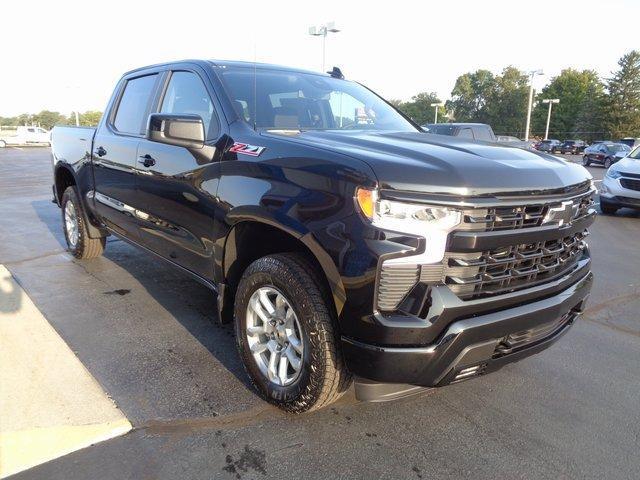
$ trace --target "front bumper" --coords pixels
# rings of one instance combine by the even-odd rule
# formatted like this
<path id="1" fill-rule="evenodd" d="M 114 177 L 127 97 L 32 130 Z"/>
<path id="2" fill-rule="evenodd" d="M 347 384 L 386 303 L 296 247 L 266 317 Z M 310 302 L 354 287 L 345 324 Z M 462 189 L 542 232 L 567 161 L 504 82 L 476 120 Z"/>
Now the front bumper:
<path id="1" fill-rule="evenodd" d="M 568 330 L 582 310 L 591 288 L 593 277 L 586 264 L 582 277 L 553 296 L 501 310 L 466 317 L 452 322 L 434 342 L 426 346 L 404 347 L 391 347 L 368 344 L 346 337 L 342 338 L 343 351 L 350 369 L 357 376 L 373 382 L 413 385 L 427 387 L 441 386 L 496 370 L 507 364 L 524 358 L 547 348 Z M 532 341 L 521 343 L 511 349 L 509 339 L 522 338 L 529 332 L 542 332 L 542 336 L 532 336 Z"/>
<path id="2" fill-rule="evenodd" d="M 605 176 L 600 189 L 599 194 L 601 202 L 621 207 L 628 207 L 638 209 L 640 208 L 640 191 L 625 188 L 621 185 L 620 180 Z"/>

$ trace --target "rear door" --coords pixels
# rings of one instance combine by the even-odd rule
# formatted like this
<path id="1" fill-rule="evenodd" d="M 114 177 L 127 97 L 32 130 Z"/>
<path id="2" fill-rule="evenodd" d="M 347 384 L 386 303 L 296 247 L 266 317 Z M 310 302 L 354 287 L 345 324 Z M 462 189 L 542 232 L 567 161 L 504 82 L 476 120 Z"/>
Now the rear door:
<path id="1" fill-rule="evenodd" d="M 95 209 L 106 225 L 119 234 L 134 240 L 138 239 L 137 231 L 138 225 L 136 218 L 139 212 L 135 191 L 136 157 L 138 145 L 143 135 L 146 122 L 161 76 L 157 71 L 149 74 L 126 78 L 120 83 L 106 120 L 102 122 L 95 136 L 92 160 L 94 167 L 95 189 Z"/>
<path id="2" fill-rule="evenodd" d="M 205 149 L 196 150 L 154 142 L 144 139 L 138 145 L 137 158 L 145 163 L 138 163 L 137 187 L 140 209 L 144 211 L 144 218 L 140 218 L 140 241 L 144 246 L 179 265 L 205 278 L 213 279 L 213 257 L 215 214 L 217 207 L 216 193 L 220 174 L 220 156 L 227 138 L 226 125 L 219 121 L 222 117 L 215 94 L 207 80 L 205 72 L 195 67 L 186 67 L 170 71 L 156 108 L 161 113 L 198 115 L 203 119 L 206 135 Z"/>

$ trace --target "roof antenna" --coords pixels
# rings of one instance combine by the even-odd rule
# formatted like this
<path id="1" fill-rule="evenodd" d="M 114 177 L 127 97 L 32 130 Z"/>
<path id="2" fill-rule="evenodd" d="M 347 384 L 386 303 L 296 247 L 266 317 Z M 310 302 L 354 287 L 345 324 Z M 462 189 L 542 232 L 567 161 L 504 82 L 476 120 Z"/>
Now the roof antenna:
<path id="1" fill-rule="evenodd" d="M 254 86 L 254 98 L 253 121 L 253 125 L 254 131 L 257 131 L 257 70 L 257 42 L 254 37 L 254 83 L 253 88 Z"/>
<path id="2" fill-rule="evenodd" d="M 334 66 L 331 71 L 327 71 L 326 73 L 330 75 L 330 76 L 334 78 L 343 79 L 345 78 L 339 67 Z"/>

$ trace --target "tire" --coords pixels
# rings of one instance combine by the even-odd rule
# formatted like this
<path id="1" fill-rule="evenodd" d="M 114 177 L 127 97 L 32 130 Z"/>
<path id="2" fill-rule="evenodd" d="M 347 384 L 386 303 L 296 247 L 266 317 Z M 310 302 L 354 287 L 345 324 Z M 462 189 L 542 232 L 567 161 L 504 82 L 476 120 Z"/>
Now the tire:
<path id="1" fill-rule="evenodd" d="M 318 273 L 314 267 L 303 255 L 295 253 L 285 253 L 263 257 L 253 262 L 245 271 L 237 288 L 234 309 L 235 326 L 237 347 L 247 372 L 254 386 L 265 400 L 290 413 L 299 413 L 319 409 L 336 401 L 347 389 L 351 382 L 351 376 L 345 366 L 339 344 L 335 313 L 329 304 L 330 298 L 322 284 Z M 292 337 L 290 343 L 285 339 L 282 345 L 272 344 L 283 340 L 268 333 L 254 333 L 250 339 L 247 333 L 248 329 L 261 332 L 265 329 L 283 328 L 268 325 L 251 305 L 257 304 L 263 313 L 269 309 L 263 307 L 261 293 L 268 295 L 271 308 L 278 303 L 278 293 L 284 298 L 282 311 L 291 312 L 296 326 L 290 328 L 298 335 L 300 344 Z M 279 355 L 273 363 L 282 367 L 282 357 L 290 358 L 292 353 L 300 356 L 297 374 L 294 370 L 294 362 L 289 361 L 283 372 L 278 368 L 277 376 L 268 374 L 272 355 Z M 276 309 L 273 318 L 289 318 L 290 314 L 280 315 Z M 291 347 L 297 343 L 302 345 L 302 353 Z M 285 325 L 290 325 L 293 321 L 289 319 Z M 267 341 L 270 347 L 263 347 Z"/>
<path id="2" fill-rule="evenodd" d="M 70 186 L 64 192 L 61 203 L 62 221 L 67 247 L 69 252 L 79 259 L 88 259 L 95 258 L 103 254 L 107 239 L 103 237 L 94 239 L 89 237 L 86 226 L 83 206 L 79 200 L 74 187 Z M 74 232 L 73 226 L 74 222 L 77 230 Z"/>
<path id="3" fill-rule="evenodd" d="M 607 157 L 604 161 L 603 166 L 604 164 L 604 168 L 608 169 L 613 163 L 612 159 L 609 157 Z"/>
<path id="4" fill-rule="evenodd" d="M 586 167 L 590 166 L 591 162 L 591 161 L 588 156 L 589 155 L 584 155 L 583 158 L 582 165 Z"/>
<path id="5" fill-rule="evenodd" d="M 608 215 L 614 215 L 618 209 L 618 207 L 616 207 L 608 203 L 604 202 L 600 198 L 600 209 L 603 214 Z"/>
<path id="6" fill-rule="evenodd" d="M 6 146 L 6 142 L 4 140 L 0 140 L 0 148 L 5 148 Z"/>

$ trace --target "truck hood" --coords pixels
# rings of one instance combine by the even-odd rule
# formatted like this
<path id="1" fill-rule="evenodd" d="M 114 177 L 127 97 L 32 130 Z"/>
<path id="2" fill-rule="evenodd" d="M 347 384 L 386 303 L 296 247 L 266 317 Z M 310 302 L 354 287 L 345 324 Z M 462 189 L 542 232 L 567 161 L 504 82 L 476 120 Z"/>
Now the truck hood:
<path id="1" fill-rule="evenodd" d="M 583 167 L 543 153 L 530 151 L 498 144 L 469 141 L 454 137 L 416 132 L 366 132 L 304 131 L 294 135 L 287 135 L 287 139 L 319 148 L 330 149 L 361 160 L 368 164 L 377 176 L 380 188 L 416 192 L 462 195 L 484 195 L 488 194 L 556 189 L 581 183 L 592 177 Z"/>

